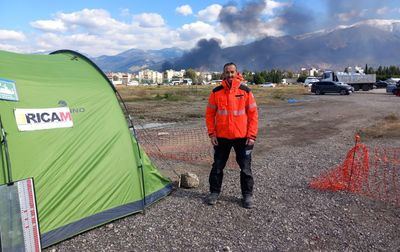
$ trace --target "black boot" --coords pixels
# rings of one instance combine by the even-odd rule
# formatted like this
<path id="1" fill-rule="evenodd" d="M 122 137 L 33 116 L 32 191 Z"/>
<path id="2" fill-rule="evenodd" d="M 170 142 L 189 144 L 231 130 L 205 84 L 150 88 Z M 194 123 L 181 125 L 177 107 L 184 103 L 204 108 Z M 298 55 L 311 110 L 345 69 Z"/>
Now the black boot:
<path id="1" fill-rule="evenodd" d="M 242 200 L 242 204 L 244 208 L 250 209 L 253 208 L 253 202 L 252 195 L 244 195 Z"/>
<path id="2" fill-rule="evenodd" d="M 208 205 L 215 205 L 217 203 L 219 195 L 218 193 L 210 193 L 207 197 L 206 201 Z"/>

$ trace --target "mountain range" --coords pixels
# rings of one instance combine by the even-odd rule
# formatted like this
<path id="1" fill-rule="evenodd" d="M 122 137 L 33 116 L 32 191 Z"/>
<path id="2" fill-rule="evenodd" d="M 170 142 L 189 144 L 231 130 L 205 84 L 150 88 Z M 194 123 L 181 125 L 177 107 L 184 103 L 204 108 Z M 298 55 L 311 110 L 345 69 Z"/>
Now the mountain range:
<path id="1" fill-rule="evenodd" d="M 345 66 L 362 65 L 376 66 L 381 65 L 398 65 L 400 61 L 400 20 L 385 20 L 375 19 L 362 21 L 351 25 L 338 27 L 295 36 L 274 37 L 270 36 L 248 44 L 222 48 L 217 40 L 200 40 L 196 46 L 188 52 L 175 48 L 145 51 L 136 49 L 132 49 L 114 56 L 103 56 L 92 59 L 105 71 L 115 71 L 134 72 L 144 68 L 148 68 L 159 71 L 172 68 L 177 70 L 191 68 L 206 71 L 219 71 L 225 62 L 236 62 L 240 69 L 256 71 L 275 68 L 293 70 L 297 70 L 302 67 L 314 67 L 326 69 L 343 70 Z"/>
<path id="2" fill-rule="evenodd" d="M 144 69 L 149 68 L 155 70 L 160 70 L 163 66 L 163 62 L 177 58 L 183 55 L 184 51 L 180 49 L 176 48 L 166 48 L 159 50 L 148 50 L 132 49 L 128 50 L 116 55 L 112 56 L 102 56 L 91 59 L 105 72 L 135 72 Z"/>

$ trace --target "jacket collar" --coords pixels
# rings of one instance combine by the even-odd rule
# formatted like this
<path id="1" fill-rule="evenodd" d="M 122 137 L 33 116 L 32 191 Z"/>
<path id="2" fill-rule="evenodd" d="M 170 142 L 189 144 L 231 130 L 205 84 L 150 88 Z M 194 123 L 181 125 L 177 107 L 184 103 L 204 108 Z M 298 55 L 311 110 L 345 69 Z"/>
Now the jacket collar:
<path id="1" fill-rule="evenodd" d="M 241 84 L 241 80 L 238 78 L 233 78 L 232 82 L 232 86 L 230 87 L 228 82 L 225 78 L 222 82 L 222 86 L 223 86 L 225 90 L 234 90 L 238 89 Z"/>

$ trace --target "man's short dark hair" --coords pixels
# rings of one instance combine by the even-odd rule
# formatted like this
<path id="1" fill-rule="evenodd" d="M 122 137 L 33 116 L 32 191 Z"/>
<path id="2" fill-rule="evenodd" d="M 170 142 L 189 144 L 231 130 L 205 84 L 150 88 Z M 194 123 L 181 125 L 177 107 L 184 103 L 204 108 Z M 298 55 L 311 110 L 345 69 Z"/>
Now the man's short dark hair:
<path id="1" fill-rule="evenodd" d="M 235 63 L 231 62 L 227 63 L 226 63 L 223 68 L 223 72 L 225 72 L 225 68 L 228 66 L 232 66 L 231 65 L 235 66 L 235 67 L 237 71 L 237 67 Z"/>

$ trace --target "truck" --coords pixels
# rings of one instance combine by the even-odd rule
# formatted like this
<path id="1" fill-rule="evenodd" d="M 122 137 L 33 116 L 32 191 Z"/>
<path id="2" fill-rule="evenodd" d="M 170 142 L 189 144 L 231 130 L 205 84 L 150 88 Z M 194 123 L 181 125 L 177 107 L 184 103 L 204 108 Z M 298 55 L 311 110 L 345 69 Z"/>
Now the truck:
<path id="1" fill-rule="evenodd" d="M 353 86 L 355 91 L 359 91 L 360 89 L 364 91 L 372 90 L 376 81 L 376 74 L 372 74 L 354 73 L 339 72 L 335 73 L 334 71 L 325 71 L 321 80 L 322 81 L 329 81 L 342 82 L 352 86 L 352 88 Z"/>

